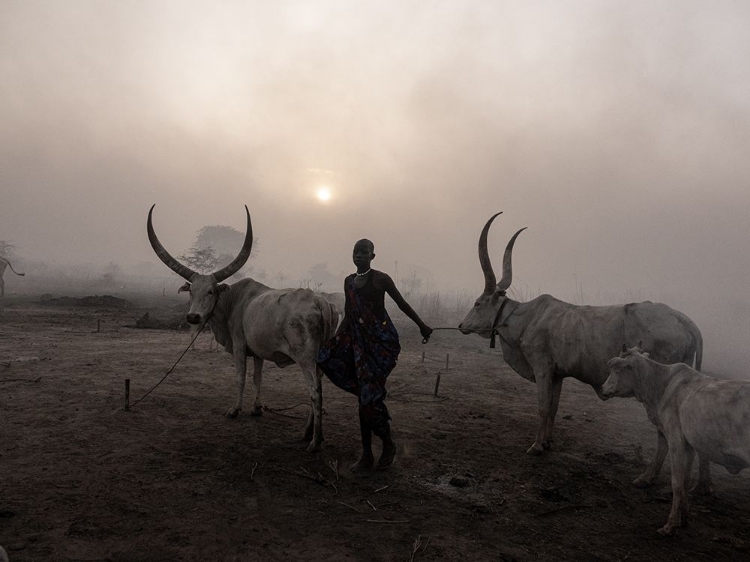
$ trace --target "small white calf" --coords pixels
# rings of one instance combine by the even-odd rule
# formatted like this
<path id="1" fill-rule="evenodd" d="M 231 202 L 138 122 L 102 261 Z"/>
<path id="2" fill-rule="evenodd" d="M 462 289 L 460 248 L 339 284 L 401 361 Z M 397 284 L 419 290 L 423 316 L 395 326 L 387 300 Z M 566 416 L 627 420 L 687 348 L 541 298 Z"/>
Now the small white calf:
<path id="1" fill-rule="evenodd" d="M 667 522 L 658 532 L 664 535 L 674 534 L 688 513 L 687 487 L 695 452 L 703 459 L 726 467 L 730 473 L 735 474 L 750 466 L 750 382 L 722 380 L 705 375 L 684 364 L 663 365 L 652 360 L 634 348 L 609 361 L 610 373 L 601 390 L 601 398 L 620 397 L 634 397 L 644 404 L 650 419 L 667 439 L 672 470 L 671 479 L 673 498 L 671 511 Z"/>

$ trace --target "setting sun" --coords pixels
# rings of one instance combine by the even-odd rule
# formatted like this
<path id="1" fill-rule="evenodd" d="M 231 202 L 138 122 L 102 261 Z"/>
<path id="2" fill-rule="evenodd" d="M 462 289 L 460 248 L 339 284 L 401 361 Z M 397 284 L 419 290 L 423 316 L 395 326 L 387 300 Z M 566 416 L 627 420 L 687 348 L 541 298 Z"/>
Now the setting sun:
<path id="1" fill-rule="evenodd" d="M 331 199 L 332 195 L 330 188 L 322 186 L 318 188 L 316 193 L 316 197 L 319 201 L 323 202 L 327 202 Z"/>

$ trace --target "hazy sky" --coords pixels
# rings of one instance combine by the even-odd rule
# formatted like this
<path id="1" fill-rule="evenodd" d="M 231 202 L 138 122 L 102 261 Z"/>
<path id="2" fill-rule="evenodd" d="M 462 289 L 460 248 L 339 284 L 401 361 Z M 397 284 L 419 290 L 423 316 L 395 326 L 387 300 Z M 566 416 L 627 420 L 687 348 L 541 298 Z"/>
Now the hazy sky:
<path id="1" fill-rule="evenodd" d="M 244 204 L 248 204 L 260 245 L 255 264 L 269 271 L 288 270 L 291 278 L 324 261 L 334 273 L 351 270 L 350 249 L 361 236 L 376 242 L 376 267 L 394 274 L 396 260 L 402 275 L 417 268 L 439 289 L 483 287 L 475 248 L 479 231 L 491 213 L 505 211 L 491 231 L 490 249 L 498 266 L 505 243 L 517 228 L 528 226 L 516 245 L 515 272 L 518 285 L 568 298 L 582 288 L 586 295 L 622 299 L 624 293 L 671 302 L 726 303 L 747 291 L 750 260 L 750 6 L 746 1 L 411 1 L 137 2 L 0 0 L 0 240 L 12 240 L 24 259 L 130 264 L 156 260 L 145 235 L 145 220 L 150 205 L 156 202 L 155 225 L 164 245 L 175 255 L 188 248 L 203 225 L 224 224 L 244 230 Z M 324 204 L 313 196 L 320 185 L 331 188 L 332 199 Z"/>

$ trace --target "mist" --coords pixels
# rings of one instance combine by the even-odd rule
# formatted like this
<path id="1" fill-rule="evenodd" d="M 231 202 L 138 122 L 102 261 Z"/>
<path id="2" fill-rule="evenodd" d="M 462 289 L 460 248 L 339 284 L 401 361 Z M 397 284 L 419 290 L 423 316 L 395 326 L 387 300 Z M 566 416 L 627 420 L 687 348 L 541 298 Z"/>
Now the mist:
<path id="1" fill-rule="evenodd" d="M 147 211 L 155 203 L 154 224 L 161 241 L 174 256 L 189 248 L 203 225 L 228 225 L 244 232 L 244 204 L 251 212 L 258 247 L 251 269 L 295 286 L 318 264 L 339 278 L 352 270 L 351 249 L 357 239 L 367 237 L 375 242 L 375 267 L 402 279 L 416 273 L 430 292 L 480 294 L 482 286 L 476 243 L 485 220 L 503 210 L 490 233 L 490 251 L 497 265 L 510 235 L 526 225 L 514 252 L 514 286 L 530 297 L 546 292 L 578 304 L 610 304 L 640 300 L 662 301 L 690 315 L 704 332 L 706 370 L 726 376 L 750 377 L 750 298 L 744 293 L 749 273 L 750 154 L 750 7 L 744 2 L 528 2 L 524 3 L 444 2 L 132 2 L 124 3 L 7 1 L 0 6 L 0 238 L 15 243 L 19 261 L 99 274 L 110 261 L 161 286 L 171 275 L 150 249 L 145 230 Z M 321 185 L 330 188 L 331 199 L 323 203 L 314 197 Z M 24 281 L 5 277 L 8 286 L 20 291 Z"/>

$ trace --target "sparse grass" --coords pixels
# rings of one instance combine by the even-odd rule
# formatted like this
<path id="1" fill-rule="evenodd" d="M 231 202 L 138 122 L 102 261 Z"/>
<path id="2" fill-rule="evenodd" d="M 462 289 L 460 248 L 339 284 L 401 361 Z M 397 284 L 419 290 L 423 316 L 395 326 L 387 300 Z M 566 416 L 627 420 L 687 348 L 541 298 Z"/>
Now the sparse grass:
<path id="1" fill-rule="evenodd" d="M 471 294 L 467 291 L 457 291 L 444 294 L 437 292 L 418 293 L 408 296 L 407 300 L 425 322 L 434 327 L 457 327 L 468 312 L 473 304 L 476 295 Z M 394 319 L 409 321 L 406 317 L 391 300 L 385 304 L 390 314 Z"/>

